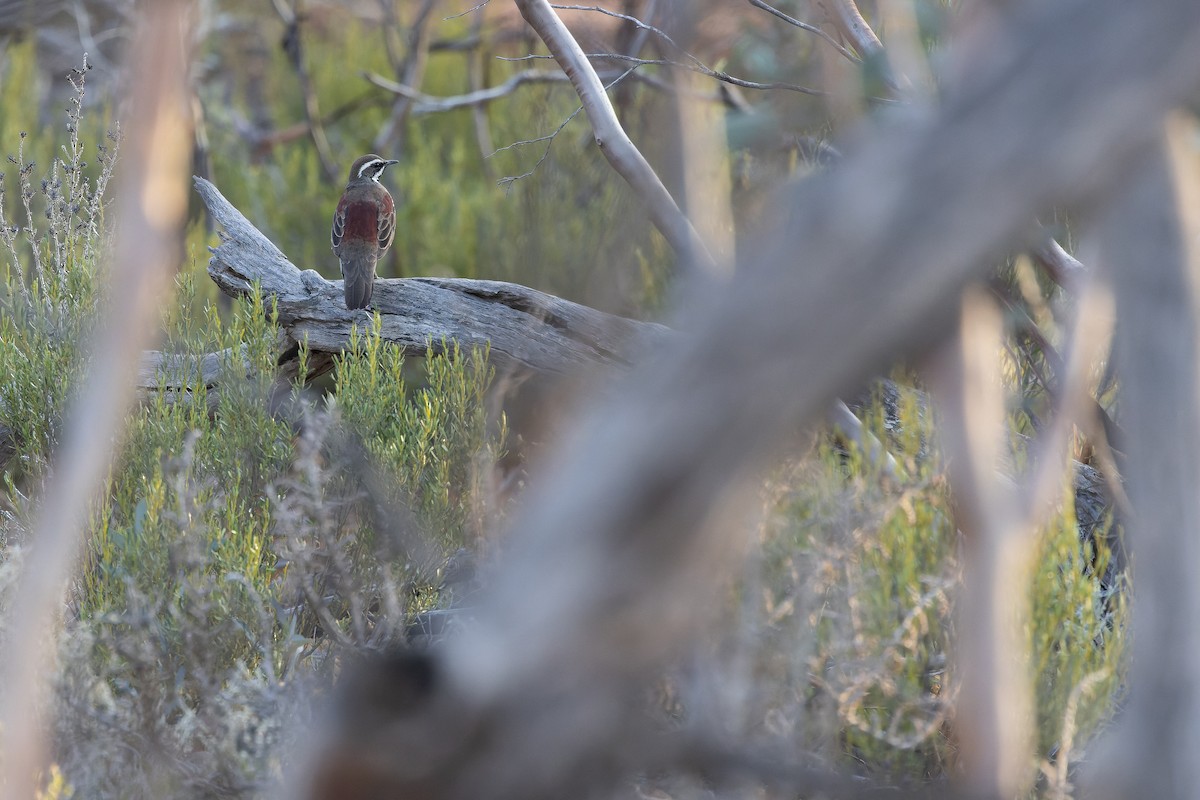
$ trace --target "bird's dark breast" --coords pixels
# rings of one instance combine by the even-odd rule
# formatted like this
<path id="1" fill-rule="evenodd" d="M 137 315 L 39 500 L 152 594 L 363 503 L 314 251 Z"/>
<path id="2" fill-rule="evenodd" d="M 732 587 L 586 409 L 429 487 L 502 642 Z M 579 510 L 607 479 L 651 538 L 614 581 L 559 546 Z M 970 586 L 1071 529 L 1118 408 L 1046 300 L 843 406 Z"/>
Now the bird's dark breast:
<path id="1" fill-rule="evenodd" d="M 351 240 L 375 241 L 378 235 L 378 214 L 376 205 L 372 202 L 355 202 L 347 204 L 345 211 L 345 222 L 342 237 L 343 242 Z"/>

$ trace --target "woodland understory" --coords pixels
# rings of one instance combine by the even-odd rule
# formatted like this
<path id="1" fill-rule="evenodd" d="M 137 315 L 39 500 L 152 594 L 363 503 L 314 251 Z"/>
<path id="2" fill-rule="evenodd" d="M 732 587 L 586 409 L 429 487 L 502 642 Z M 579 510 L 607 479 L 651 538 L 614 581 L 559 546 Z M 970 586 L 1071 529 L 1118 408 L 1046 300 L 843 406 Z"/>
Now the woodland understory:
<path id="1" fill-rule="evenodd" d="M 648 797 L 1194 797 L 1196 773 L 1200 512 L 1197 291 L 1200 8 L 1185 0 L 1039 2 L 636 0 L 567 7 L 539 0 L 238 3 L 234 1 L 0 3 L 0 389 L 0 793 L 5 797 L 471 798 Z M 399 160 L 382 181 L 397 199 L 396 242 L 380 265 L 370 311 L 346 310 L 328 225 L 350 161 L 368 151 Z"/>

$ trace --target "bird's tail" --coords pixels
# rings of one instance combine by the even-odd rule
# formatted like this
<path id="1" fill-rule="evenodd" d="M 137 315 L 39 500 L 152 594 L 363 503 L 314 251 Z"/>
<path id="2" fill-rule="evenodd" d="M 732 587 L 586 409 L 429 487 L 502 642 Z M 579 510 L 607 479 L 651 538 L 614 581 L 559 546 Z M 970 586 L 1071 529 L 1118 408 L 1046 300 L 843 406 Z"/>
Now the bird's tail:
<path id="1" fill-rule="evenodd" d="M 361 263 L 352 265 L 343 265 L 345 303 L 348 310 L 368 308 L 372 297 L 374 278 L 374 263 Z"/>

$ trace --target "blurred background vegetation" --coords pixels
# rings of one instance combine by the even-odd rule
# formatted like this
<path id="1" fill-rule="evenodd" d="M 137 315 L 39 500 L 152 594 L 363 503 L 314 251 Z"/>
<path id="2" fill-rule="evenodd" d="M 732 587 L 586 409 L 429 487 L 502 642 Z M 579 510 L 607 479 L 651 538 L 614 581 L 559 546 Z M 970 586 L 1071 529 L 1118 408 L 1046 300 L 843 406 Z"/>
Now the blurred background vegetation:
<path id="1" fill-rule="evenodd" d="M 55 698 L 60 709 L 55 771 L 45 777 L 46 797 L 261 796 L 273 787 L 297 750 L 300 733 L 348 652 L 395 647 L 471 591 L 460 560 L 486 561 L 501 544 L 504 515 L 526 477 L 504 474 L 512 450 L 537 446 L 510 433 L 485 352 L 459 352 L 408 365 L 369 330 L 321 386 L 277 385 L 269 298 L 228 306 L 203 271 L 215 234 L 196 203 L 174 306 L 163 310 L 164 350 L 185 354 L 224 353 L 220 394 L 153 392 L 133 416 L 104 495 L 96 500 L 85 561 L 69 597 Z M 516 59 L 543 51 L 504 2 L 461 16 L 469 4 L 432 3 L 420 34 L 429 47 L 423 70 L 409 62 L 421 2 L 246 4 L 229 1 L 203 5 L 195 70 L 196 172 L 207 177 L 298 266 L 337 276 L 327 225 L 351 160 L 371 150 L 401 161 L 384 179 L 398 201 L 396 244 L 380 270 L 384 276 L 447 275 L 515 281 L 616 313 L 653 318 L 671 286 L 671 255 L 630 192 L 598 153 L 582 114 L 547 141 L 579 105 L 562 81 L 528 83 L 483 107 L 431 112 L 429 98 L 460 96 L 551 63 Z M 936 440 L 936 416 L 906 371 L 898 389 L 863 400 L 858 413 L 902 466 L 890 472 L 833 431 L 798 439 L 793 458 L 764 480 L 760 547 L 729 591 L 732 626 L 711 647 L 730 654 L 714 682 L 749 686 L 731 728 L 787 736 L 801 749 L 860 772 L 902 780 L 937 780 L 954 768 L 953 701 L 957 683 L 947 646 L 953 635 L 958 542 Z M 28 524 L 38 503 L 104 284 L 109 225 L 104 204 L 119 140 L 121 43 L 128 20 L 116 11 L 85 30 L 74 16 L 5 31 L 0 61 L 0 154 L 5 154 L 0 274 L 0 469 L 0 610 L 20 567 Z M 735 231 L 743 241 L 771 217 L 770 191 L 782 179 L 823 167 L 828 137 L 887 108 L 879 63 L 829 65 L 827 45 L 747 5 L 715 2 L 702 5 L 689 35 L 706 64 L 749 80 L 842 87 L 833 101 L 786 89 L 762 92 L 703 84 L 701 91 L 725 112 Z M 1089 525 L 1077 524 L 1078 479 L 1064 475 L 1064 504 L 1043 533 L 1029 633 L 1037 678 L 1039 792 L 1065 796 L 1057 769 L 1110 715 L 1121 688 L 1125 604 L 1104 541 L 1112 515 L 1093 498 Z M 1015 458 L 1045 413 L 1056 338 L 1056 290 L 1019 259 L 998 267 L 994 289 L 1011 311 L 1008 373 Z M 678 198 L 682 171 L 668 69 L 647 66 L 613 92 L 623 122 Z M 609 51 L 640 32 L 595 12 L 568 15 L 585 49 Z M 686 719 L 709 695 L 681 673 L 664 677 L 663 713 Z M 364 75 L 395 81 L 415 77 L 422 96 L 388 135 L 397 97 Z M 921 52 L 936 49 L 944 3 L 916 3 Z M 68 75 L 60 65 L 64 45 L 77 65 L 90 44 L 94 70 Z M 430 545 L 419 554 L 407 546 L 414 531 Z M 628 68 L 600 60 L 610 78 Z M 640 3 L 612 3 L 614 11 L 638 11 Z M 296 413 L 277 414 L 281 392 Z"/>

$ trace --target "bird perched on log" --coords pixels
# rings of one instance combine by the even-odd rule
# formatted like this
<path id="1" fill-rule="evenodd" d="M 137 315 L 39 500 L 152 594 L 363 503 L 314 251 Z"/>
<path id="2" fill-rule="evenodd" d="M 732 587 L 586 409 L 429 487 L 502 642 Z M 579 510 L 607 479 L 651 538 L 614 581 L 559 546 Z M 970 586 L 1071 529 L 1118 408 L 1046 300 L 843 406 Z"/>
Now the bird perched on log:
<path id="1" fill-rule="evenodd" d="M 338 256 L 344 281 L 344 297 L 348 310 L 367 308 L 370 303 L 377 262 L 392 244 L 395 232 L 395 210 L 393 198 L 379 182 L 384 170 L 399 161 L 384 159 L 374 153 L 357 158 L 351 167 L 347 183 L 337 206 L 333 219 L 331 239 L 334 253 Z"/>

